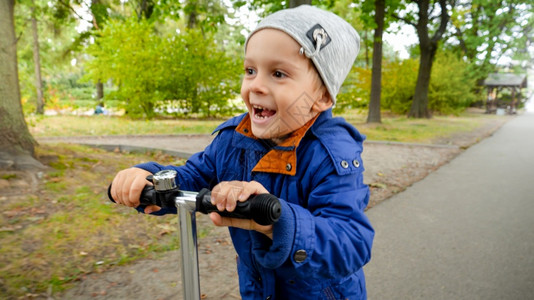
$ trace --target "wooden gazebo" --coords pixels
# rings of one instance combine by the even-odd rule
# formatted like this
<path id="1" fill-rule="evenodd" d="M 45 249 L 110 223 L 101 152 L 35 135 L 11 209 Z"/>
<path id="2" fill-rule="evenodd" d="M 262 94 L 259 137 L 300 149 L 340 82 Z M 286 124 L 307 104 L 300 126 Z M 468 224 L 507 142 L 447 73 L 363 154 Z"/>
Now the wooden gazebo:
<path id="1" fill-rule="evenodd" d="M 497 111 L 497 108 L 504 108 L 510 114 L 515 113 L 517 104 L 521 96 L 521 89 L 527 87 L 527 78 L 525 74 L 501 73 L 492 73 L 485 79 L 483 85 L 486 86 L 488 92 L 486 104 L 486 113 L 493 113 Z M 509 89 L 511 93 L 511 101 L 507 102 L 502 101 L 499 95 L 503 89 Z"/>

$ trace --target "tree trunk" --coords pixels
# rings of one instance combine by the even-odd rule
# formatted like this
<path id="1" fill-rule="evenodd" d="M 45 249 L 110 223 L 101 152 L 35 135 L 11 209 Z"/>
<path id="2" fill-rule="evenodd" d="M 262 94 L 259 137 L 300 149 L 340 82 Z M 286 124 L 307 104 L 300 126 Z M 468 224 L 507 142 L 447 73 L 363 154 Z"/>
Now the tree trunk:
<path id="1" fill-rule="evenodd" d="M 290 0 L 289 3 L 289 8 L 294 8 L 299 6 L 305 4 L 311 5 L 311 0 Z"/>
<path id="2" fill-rule="evenodd" d="M 382 39 L 384 26 L 385 4 L 385 0 L 375 0 L 375 22 L 377 27 L 374 32 L 373 50 L 372 78 L 368 118 L 366 123 L 381 123 L 381 114 L 380 110 L 381 94 L 381 77 L 382 55 L 382 46 L 383 44 Z"/>
<path id="3" fill-rule="evenodd" d="M 449 18 L 447 5 L 447 0 L 439 0 L 438 2 L 441 9 L 440 22 L 438 27 L 431 38 L 429 35 L 429 28 L 430 15 L 429 11 L 430 5 L 430 0 L 416 0 L 418 7 L 418 23 L 415 25 L 419 41 L 420 53 L 420 61 L 418 75 L 413 102 L 407 117 L 418 118 L 431 118 L 431 114 L 428 108 L 428 95 L 430 80 L 432 65 L 439 41 L 442 37 L 446 29 Z M 451 2 L 451 7 L 455 4 Z M 432 13 L 433 7 L 430 11 Z"/>
<path id="4" fill-rule="evenodd" d="M 40 49 L 39 45 L 38 32 L 37 21 L 35 15 L 35 1 L 32 1 L 31 16 L 32 29 L 33 39 L 33 53 L 35 74 L 35 78 L 36 96 L 37 94 L 36 103 L 36 114 L 44 114 L 44 99 L 43 92 L 41 71 L 40 56 Z"/>
<path id="5" fill-rule="evenodd" d="M 420 60 L 418 74 L 414 97 L 408 117 L 417 118 L 431 118 L 430 112 L 428 108 L 428 95 L 431 71 L 434 53 L 435 53 L 435 49 L 433 50 L 420 44 L 420 53 L 421 51 Z"/>
<path id="6" fill-rule="evenodd" d="M 368 69 L 370 64 L 369 57 L 368 41 L 368 34 L 367 30 L 364 30 L 363 39 L 363 43 L 360 43 L 364 45 L 365 57 L 365 63 L 366 69 Z"/>
<path id="7" fill-rule="evenodd" d="M 35 141 L 29 132 L 22 112 L 22 108 L 20 100 L 20 91 L 18 77 L 16 49 L 16 42 L 14 26 L 14 0 L 0 0 L 0 79 L 0 114 L 0 169 L 27 169 L 43 167 L 40 163 L 33 158 Z"/>
<path id="8" fill-rule="evenodd" d="M 139 4 L 138 20 L 140 20 L 144 17 L 147 21 L 150 18 L 154 10 L 154 6 L 155 6 L 154 2 L 151 0 L 141 0 Z"/>
<path id="9" fill-rule="evenodd" d="M 104 96 L 104 87 L 102 82 L 100 81 L 102 80 L 98 80 L 97 84 L 96 85 L 96 97 L 97 101 L 100 101 Z"/>

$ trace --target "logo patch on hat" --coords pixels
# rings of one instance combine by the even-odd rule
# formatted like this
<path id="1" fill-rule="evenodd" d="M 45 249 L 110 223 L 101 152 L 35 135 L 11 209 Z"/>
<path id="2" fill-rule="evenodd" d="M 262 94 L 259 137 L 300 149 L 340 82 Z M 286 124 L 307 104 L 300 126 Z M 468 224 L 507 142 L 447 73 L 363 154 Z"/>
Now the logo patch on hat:
<path id="1" fill-rule="evenodd" d="M 307 33 L 306 35 L 312 43 L 313 44 L 315 49 L 317 48 L 317 41 L 320 35 L 322 36 L 321 39 L 322 40 L 320 49 L 322 49 L 331 42 L 331 40 L 330 36 L 326 31 L 320 24 L 317 24 L 311 28 Z"/>

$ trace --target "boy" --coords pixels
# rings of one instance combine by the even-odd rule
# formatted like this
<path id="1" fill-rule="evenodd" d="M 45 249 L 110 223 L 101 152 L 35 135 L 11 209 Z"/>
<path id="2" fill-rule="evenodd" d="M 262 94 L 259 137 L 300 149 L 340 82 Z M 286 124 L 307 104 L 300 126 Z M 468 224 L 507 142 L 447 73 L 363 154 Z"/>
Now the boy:
<path id="1" fill-rule="evenodd" d="M 170 212 L 153 206 L 139 207 L 140 192 L 146 184 L 146 176 L 163 169 L 174 169 L 178 172 L 177 181 L 184 190 L 198 191 L 205 187 L 212 188 L 212 202 L 221 210 L 233 211 L 236 201 L 245 201 L 253 194 L 270 193 L 279 197 L 282 207 L 282 215 L 277 223 L 265 227 L 249 220 L 224 218 L 215 213 L 209 215 L 215 226 L 228 226 L 238 256 L 237 263 L 242 299 L 366 299 L 365 281 L 362 268 L 369 260 L 374 232 L 364 213 L 369 197 L 369 189 L 363 182 L 361 156 L 363 136 L 341 118 L 332 118 L 331 108 L 335 102 L 338 90 L 349 71 L 359 50 L 359 36 L 350 25 L 334 14 L 309 6 L 301 6 L 297 8 L 280 11 L 264 19 L 250 35 L 245 45 L 244 78 L 240 92 L 249 112 L 224 122 L 215 131 L 219 134 L 204 151 L 193 155 L 183 167 L 165 166 L 150 162 L 119 172 L 112 183 L 111 195 L 117 203 L 137 208 L 141 211 L 158 215 Z"/>

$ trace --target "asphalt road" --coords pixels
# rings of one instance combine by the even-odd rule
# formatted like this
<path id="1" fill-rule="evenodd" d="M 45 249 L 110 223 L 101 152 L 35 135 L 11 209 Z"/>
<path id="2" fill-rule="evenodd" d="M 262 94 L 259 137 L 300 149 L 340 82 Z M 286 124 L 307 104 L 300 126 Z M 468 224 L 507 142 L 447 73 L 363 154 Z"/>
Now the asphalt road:
<path id="1" fill-rule="evenodd" d="M 534 113 L 526 113 L 508 122 L 492 136 L 471 147 L 450 162 L 404 191 L 376 206 L 367 213 L 376 231 L 371 262 L 365 268 L 369 299 L 534 299 Z"/>

